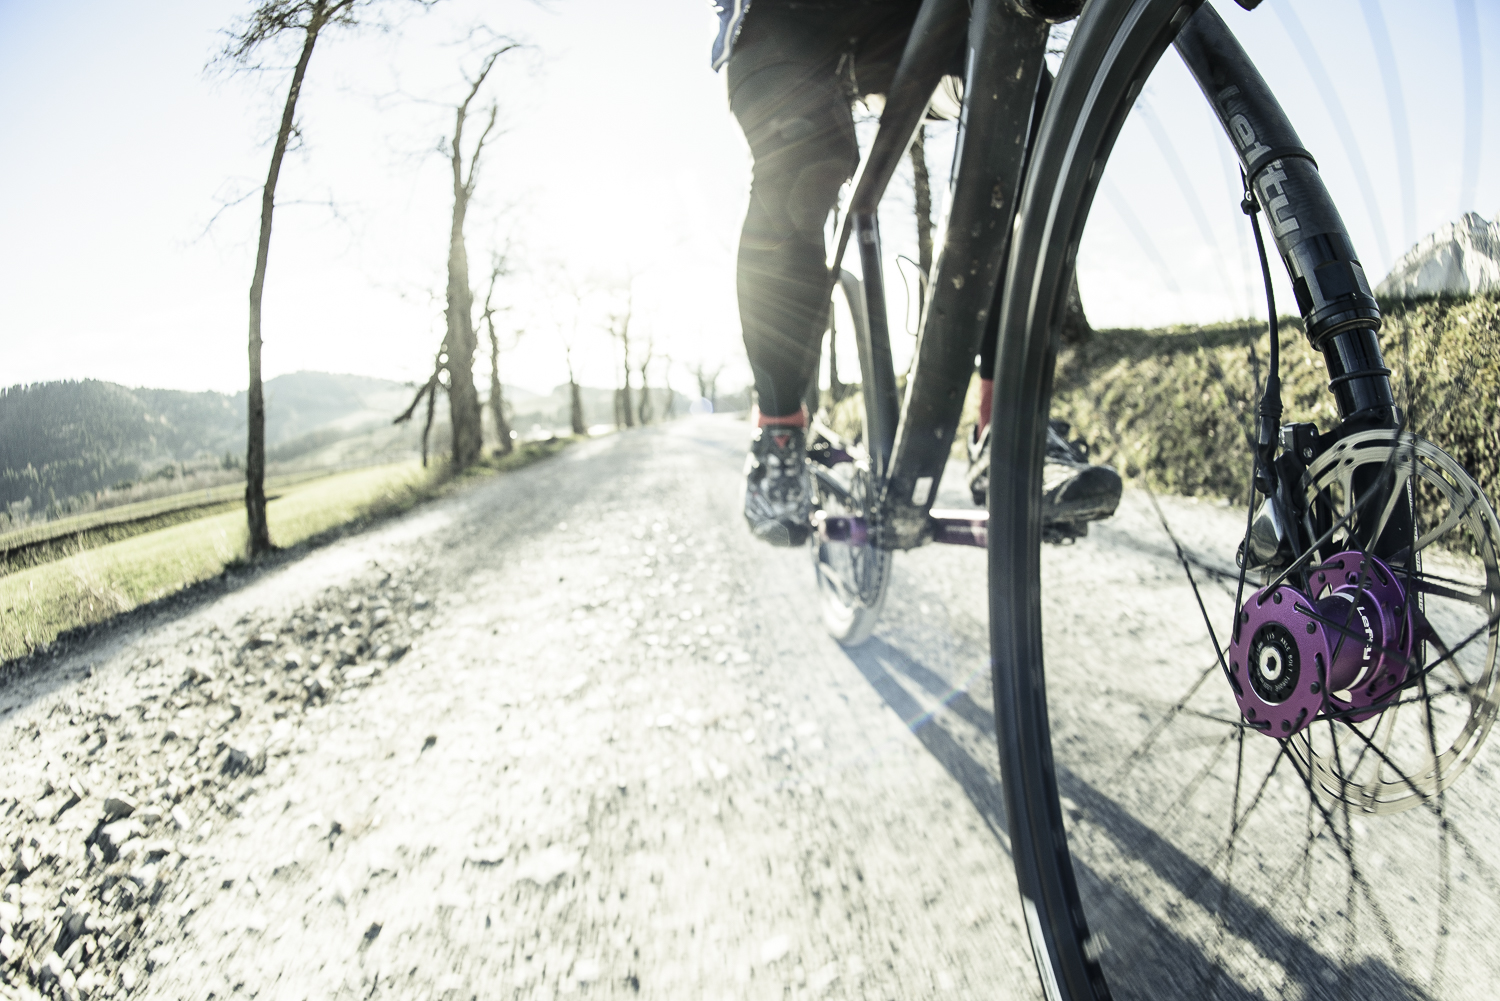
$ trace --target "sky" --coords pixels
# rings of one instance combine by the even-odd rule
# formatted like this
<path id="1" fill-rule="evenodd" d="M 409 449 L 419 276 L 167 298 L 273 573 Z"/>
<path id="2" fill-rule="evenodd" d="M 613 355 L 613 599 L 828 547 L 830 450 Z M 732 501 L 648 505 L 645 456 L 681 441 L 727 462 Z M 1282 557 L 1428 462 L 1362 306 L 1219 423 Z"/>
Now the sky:
<path id="1" fill-rule="evenodd" d="M 701 0 L 445 0 L 429 10 L 387 0 L 385 24 L 320 37 L 299 104 L 300 143 L 283 166 L 265 296 L 265 376 L 306 369 L 425 380 L 442 333 L 451 186 L 442 146 L 453 129 L 453 105 L 497 35 L 525 43 L 503 56 L 477 100 L 498 104 L 499 133 L 485 150 L 466 229 L 473 285 L 485 297 L 492 253 L 507 249 L 508 272 L 494 290 L 505 381 L 543 392 L 566 379 L 563 344 L 571 344 L 580 382 L 612 385 L 619 358 L 603 327 L 630 290 L 636 336 L 654 340 L 659 359 L 653 376 L 689 389 L 692 364 L 725 365 L 722 386 L 747 381 L 733 288 L 735 247 L 748 193 L 750 157 L 707 56 L 717 21 Z M 0 170 L 0 385 L 90 377 L 138 386 L 234 392 L 245 387 L 247 304 L 264 179 L 294 52 L 270 51 L 260 73 L 207 69 L 249 0 L 163 0 L 140 6 L 89 0 L 54 5 L 0 0 L 0 115 L 7 151 Z M 1251 14 L 1224 0 L 1217 5 L 1278 93 L 1339 202 L 1367 272 L 1379 278 L 1413 241 L 1467 211 L 1499 215 L 1500 6 L 1486 0 L 1267 2 Z M 1122 133 L 1078 258 L 1084 304 L 1095 327 L 1150 325 L 1264 314 L 1228 147 L 1191 79 L 1169 51 Z M 909 172 L 902 173 L 882 212 L 894 329 L 914 329 L 897 255 L 915 256 Z M 1390 36 L 1410 142 L 1399 144 L 1370 26 L 1372 8 Z M 934 181 L 947 177 L 953 128 L 935 125 L 928 147 Z M 1465 184 L 1465 134 L 1480 142 Z M 897 333 L 898 362 L 912 340 Z M 1478 31 L 1459 30 L 1466 10 Z"/>

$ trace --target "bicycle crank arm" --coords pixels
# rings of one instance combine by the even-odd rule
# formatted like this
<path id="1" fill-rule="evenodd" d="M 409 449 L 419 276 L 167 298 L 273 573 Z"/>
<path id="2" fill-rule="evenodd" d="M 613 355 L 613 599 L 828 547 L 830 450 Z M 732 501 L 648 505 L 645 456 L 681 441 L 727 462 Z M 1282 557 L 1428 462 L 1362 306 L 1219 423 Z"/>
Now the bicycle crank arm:
<path id="1" fill-rule="evenodd" d="M 986 548 L 988 544 L 988 511 L 938 510 L 934 508 L 929 517 L 929 540 L 938 543 Z M 830 514 L 820 511 L 813 514 L 813 522 L 820 543 L 837 542 L 860 548 L 870 545 L 868 522 L 863 518 Z"/>
<path id="2" fill-rule="evenodd" d="M 930 536 L 933 542 L 987 548 L 988 542 L 988 510 L 973 511 L 934 509 L 929 512 Z"/>

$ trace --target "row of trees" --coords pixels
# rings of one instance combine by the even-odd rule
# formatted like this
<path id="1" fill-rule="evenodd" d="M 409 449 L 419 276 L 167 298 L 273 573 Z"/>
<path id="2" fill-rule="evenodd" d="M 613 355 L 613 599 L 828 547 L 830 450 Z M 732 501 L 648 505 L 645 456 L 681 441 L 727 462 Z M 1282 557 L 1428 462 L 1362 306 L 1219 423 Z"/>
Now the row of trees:
<path id="1" fill-rule="evenodd" d="M 465 230 L 486 147 L 497 135 L 499 102 L 480 97 L 500 59 L 520 47 L 514 40 L 498 37 L 472 76 L 465 75 L 466 95 L 453 107 L 453 134 L 439 146 L 449 164 L 453 203 L 449 230 L 444 334 L 435 354 L 431 374 L 395 422 L 409 421 L 426 404 L 422 446 L 424 464 L 439 392 L 449 399 L 453 466 L 462 470 L 482 458 L 482 400 L 473 373 L 481 331 L 487 335 L 489 354 L 489 405 L 501 455 L 514 447 L 499 365 L 502 346 L 496 318 L 508 308 L 497 300 L 502 281 L 510 272 L 508 251 L 491 255 L 487 291 L 476 313 Z M 248 355 L 249 370 L 246 498 L 250 556 L 259 556 L 273 549 L 267 523 L 264 483 L 266 462 L 265 407 L 261 368 L 262 308 L 277 190 L 286 151 L 298 133 L 296 111 L 316 43 L 331 29 L 352 29 L 404 4 L 430 8 L 440 0 L 259 0 L 250 15 L 235 26 L 216 64 L 221 68 L 260 68 L 263 53 L 290 38 L 300 50 L 289 84 L 261 198 L 260 232 L 249 296 Z M 635 311 L 633 282 L 625 284 L 623 305 L 611 312 L 603 326 L 619 347 L 621 380 L 616 399 L 617 422 L 626 427 L 656 418 L 647 376 L 654 364 L 671 366 L 671 359 L 658 352 L 651 336 L 631 330 Z M 574 369 L 574 337 L 560 337 L 568 373 L 572 431 L 586 434 L 581 392 Z M 574 336 L 585 296 L 576 285 L 572 291 Z M 663 416 L 672 416 L 672 394 L 669 388 Z M 714 396 L 711 379 L 705 396 Z"/>
<path id="2" fill-rule="evenodd" d="M 481 92 L 501 58 L 520 47 L 515 41 L 498 36 L 472 77 L 466 75 L 467 93 L 454 107 L 453 134 L 440 145 L 449 165 L 453 204 L 449 230 L 444 334 L 435 354 L 431 374 L 396 422 L 410 421 L 425 402 L 426 421 L 422 437 L 424 463 L 439 391 L 449 400 L 453 467 L 462 470 L 480 459 L 482 451 L 482 403 L 473 374 L 481 328 L 487 333 L 490 362 L 489 404 L 502 455 L 513 448 L 499 368 L 501 346 L 495 318 L 506 308 L 495 301 L 500 280 L 509 273 L 507 253 L 493 254 L 484 302 L 476 317 L 465 229 L 487 144 L 496 136 L 499 102 L 481 100 Z M 271 551 L 264 487 L 266 458 L 264 396 L 261 371 L 262 305 L 278 183 L 285 154 L 295 134 L 298 102 L 316 43 L 327 30 L 355 28 L 374 14 L 372 8 L 433 7 L 440 0 L 258 0 L 254 10 L 232 31 L 218 62 L 239 69 L 258 66 L 262 51 L 288 37 L 298 41 L 299 55 L 293 69 L 262 195 L 259 240 L 249 296 L 248 353 L 249 370 L 246 498 L 251 557 Z M 652 337 L 635 329 L 634 276 L 628 276 L 604 325 L 619 350 L 619 368 L 615 410 L 617 424 L 629 428 L 656 418 L 647 376 L 658 358 L 670 369 L 673 360 L 659 353 Z M 924 281 L 932 264 L 931 202 L 923 139 L 920 132 L 912 149 L 921 271 Z M 581 394 L 574 367 L 574 336 L 560 337 L 568 376 L 572 432 L 586 434 Z M 695 372 L 700 397 L 716 400 L 719 371 L 700 363 Z M 585 296 L 576 282 L 569 290 L 573 301 L 572 334 L 576 336 Z M 830 359 L 835 397 L 841 394 L 835 359 Z M 664 417 L 671 415 L 673 397 L 669 387 Z"/>

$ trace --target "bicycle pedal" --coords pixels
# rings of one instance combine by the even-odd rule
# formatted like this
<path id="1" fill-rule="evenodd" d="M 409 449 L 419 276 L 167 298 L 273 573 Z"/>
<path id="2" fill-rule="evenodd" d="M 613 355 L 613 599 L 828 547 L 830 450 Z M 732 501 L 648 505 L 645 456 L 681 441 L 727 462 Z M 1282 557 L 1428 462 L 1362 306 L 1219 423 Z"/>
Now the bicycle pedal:
<path id="1" fill-rule="evenodd" d="M 853 458 L 845 449 L 836 447 L 827 441 L 819 439 L 808 447 L 807 455 L 810 460 L 831 469 L 841 463 L 853 462 Z"/>
<path id="2" fill-rule="evenodd" d="M 1087 536 L 1089 524 L 1086 520 L 1078 522 L 1066 522 L 1044 525 L 1042 529 L 1042 542 L 1058 545 L 1070 545 L 1079 539 Z"/>

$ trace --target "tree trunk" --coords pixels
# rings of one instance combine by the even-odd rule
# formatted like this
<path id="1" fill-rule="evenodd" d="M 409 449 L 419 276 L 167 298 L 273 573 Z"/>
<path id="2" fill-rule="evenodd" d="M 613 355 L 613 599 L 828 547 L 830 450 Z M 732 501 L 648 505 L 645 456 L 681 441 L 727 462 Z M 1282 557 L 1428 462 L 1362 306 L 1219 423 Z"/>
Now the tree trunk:
<path id="1" fill-rule="evenodd" d="M 930 178 L 925 157 L 925 123 L 918 128 L 910 149 L 914 178 L 915 209 L 917 229 L 920 273 L 918 301 L 920 317 L 926 298 L 926 286 L 932 267 L 933 246 Z"/>
<path id="2" fill-rule="evenodd" d="M 837 405 L 846 396 L 845 387 L 839 376 L 836 345 L 837 337 L 832 304 L 830 304 L 828 319 L 828 344 L 830 397 L 833 405 Z"/>
<path id="3" fill-rule="evenodd" d="M 450 413 L 453 437 L 452 454 L 455 469 L 465 469 L 479 459 L 482 449 L 481 409 L 473 377 L 473 358 L 477 347 L 472 315 L 472 294 L 469 284 L 468 262 L 463 231 L 469 194 L 462 177 L 462 161 L 459 143 L 465 109 L 460 108 L 452 154 L 454 189 L 454 205 L 450 235 L 447 292 L 447 335 Z"/>
<path id="4" fill-rule="evenodd" d="M 498 372 L 498 356 L 499 352 L 498 339 L 492 318 L 486 315 L 491 353 L 490 378 L 490 406 L 498 440 L 496 454 L 503 456 L 508 455 L 513 451 L 514 445 L 511 435 L 511 430 L 505 415 L 502 384 Z"/>
<path id="5" fill-rule="evenodd" d="M 429 457 L 429 437 L 434 422 L 436 393 L 440 383 L 434 381 L 428 392 L 426 411 L 426 418 L 421 439 L 421 460 L 423 468 L 428 467 Z"/>
<path id="6" fill-rule="evenodd" d="M 254 558 L 274 550 L 268 528 L 264 487 L 265 469 L 265 409 L 261 371 L 262 323 L 262 302 L 272 226 L 276 185 L 294 121 L 296 104 L 318 33 L 326 20 L 326 4 L 319 2 L 306 28 L 304 44 L 291 81 L 263 193 L 261 222 L 255 268 L 249 295 L 248 361 L 249 365 L 246 494 L 249 556 Z"/>
<path id="7" fill-rule="evenodd" d="M 654 411 L 648 387 L 648 373 L 649 367 L 654 357 L 655 347 L 654 335 L 646 340 L 644 356 L 640 362 L 638 369 L 640 380 L 640 387 L 637 414 L 639 424 L 644 427 L 654 416 Z"/>
<path id="8" fill-rule="evenodd" d="M 587 428 L 584 422 L 584 416 L 579 385 L 570 379 L 569 385 L 570 391 L 570 416 L 573 435 L 587 435 Z"/>
<path id="9" fill-rule="evenodd" d="M 621 422 L 624 427 L 630 428 L 635 426 L 632 397 L 631 372 L 629 357 L 628 339 L 624 344 L 624 372 L 623 387 L 620 391 L 620 412 L 623 418 Z"/>
<path id="10" fill-rule="evenodd" d="M 1069 346 L 1077 346 L 1088 340 L 1093 332 L 1082 306 L 1076 271 L 1071 278 L 1062 321 L 1059 332 L 1059 338 L 1062 344 Z"/>
<path id="11" fill-rule="evenodd" d="M 565 359 L 569 377 L 570 409 L 570 418 L 572 433 L 576 435 L 587 435 L 587 427 L 585 423 L 580 388 L 576 380 L 571 360 L 571 348 L 565 341 Z"/>

